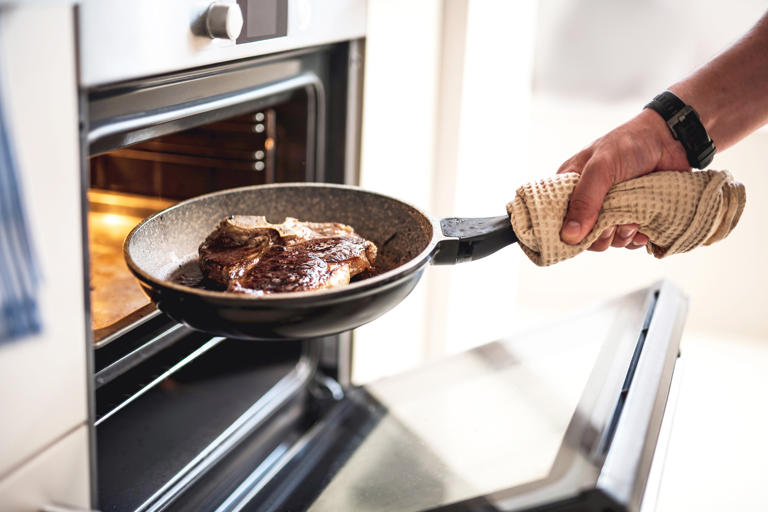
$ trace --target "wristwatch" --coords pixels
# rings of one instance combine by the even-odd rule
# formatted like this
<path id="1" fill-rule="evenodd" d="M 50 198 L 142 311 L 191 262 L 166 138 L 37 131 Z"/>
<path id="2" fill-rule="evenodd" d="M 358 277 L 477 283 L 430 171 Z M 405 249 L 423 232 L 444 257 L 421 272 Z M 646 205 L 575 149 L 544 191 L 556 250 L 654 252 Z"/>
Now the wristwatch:
<path id="1" fill-rule="evenodd" d="M 665 91 L 657 96 L 643 108 L 650 108 L 659 114 L 666 122 L 674 138 L 680 142 L 685 150 L 689 164 L 694 168 L 703 169 L 712 162 L 716 149 L 715 145 L 703 125 L 697 112 L 670 91 Z"/>

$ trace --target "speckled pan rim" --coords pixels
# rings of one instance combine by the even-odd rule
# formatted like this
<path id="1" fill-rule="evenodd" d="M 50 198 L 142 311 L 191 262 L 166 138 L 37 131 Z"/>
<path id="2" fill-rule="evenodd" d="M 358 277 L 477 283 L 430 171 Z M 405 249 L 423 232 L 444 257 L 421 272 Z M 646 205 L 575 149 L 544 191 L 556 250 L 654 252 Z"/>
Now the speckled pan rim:
<path id="1" fill-rule="evenodd" d="M 193 295 L 245 304 L 256 303 L 274 303 L 305 300 L 313 303 L 349 294 L 358 294 L 406 278 L 426 264 L 431 260 L 440 236 L 439 223 L 420 209 L 410 204 L 383 194 L 372 192 L 357 186 L 322 183 L 289 182 L 284 183 L 248 186 L 228 189 L 194 197 L 176 204 L 145 219 L 133 228 L 124 241 L 123 248 L 124 259 L 132 273 L 139 279 L 154 288 L 160 288 Z M 310 188 L 348 190 L 357 193 L 380 197 L 410 208 L 422 215 L 432 228 L 432 235 L 426 247 L 409 261 L 393 269 L 373 277 L 330 290 L 279 293 L 257 296 L 221 291 L 205 290 L 158 279 L 139 267 L 130 255 L 129 246 L 135 235 L 156 218 L 172 210 L 187 207 L 191 204 L 212 197 L 253 190 L 262 190 L 271 188 Z"/>

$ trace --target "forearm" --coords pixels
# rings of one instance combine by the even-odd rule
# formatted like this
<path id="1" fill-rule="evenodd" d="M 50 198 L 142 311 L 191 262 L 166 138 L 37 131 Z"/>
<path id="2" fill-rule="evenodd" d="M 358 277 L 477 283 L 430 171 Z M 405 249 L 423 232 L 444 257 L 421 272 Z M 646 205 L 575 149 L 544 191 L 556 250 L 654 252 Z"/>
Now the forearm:
<path id="1" fill-rule="evenodd" d="M 739 41 L 723 53 L 689 77 L 668 88 L 685 102 L 693 106 L 699 114 L 704 125 L 720 152 L 731 146 L 768 121 L 768 13 L 766 13 L 754 27 Z"/>

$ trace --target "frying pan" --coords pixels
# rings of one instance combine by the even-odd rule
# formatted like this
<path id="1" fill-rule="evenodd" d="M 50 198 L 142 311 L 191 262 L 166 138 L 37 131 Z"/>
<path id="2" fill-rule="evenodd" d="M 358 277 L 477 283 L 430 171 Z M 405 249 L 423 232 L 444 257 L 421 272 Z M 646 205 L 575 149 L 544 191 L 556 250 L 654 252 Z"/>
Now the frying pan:
<path id="1" fill-rule="evenodd" d="M 124 255 L 128 266 L 152 301 L 169 316 L 193 328 L 222 336 L 261 340 L 307 339 L 332 335 L 358 327 L 377 318 L 403 300 L 418 283 L 428 263 L 451 264 L 478 259 L 516 241 L 508 216 L 475 219 L 453 218 L 435 220 L 416 208 L 393 198 L 351 186 L 301 183 L 252 186 L 222 191 L 190 199 L 149 217 L 133 229 L 124 243 Z M 353 226 L 356 232 L 377 245 L 376 274 L 335 289 L 253 296 L 200 288 L 201 275 L 198 264 L 198 247 L 222 218 L 232 215 L 264 215 L 269 222 L 280 223 L 286 216 L 314 222 L 339 222 Z"/>

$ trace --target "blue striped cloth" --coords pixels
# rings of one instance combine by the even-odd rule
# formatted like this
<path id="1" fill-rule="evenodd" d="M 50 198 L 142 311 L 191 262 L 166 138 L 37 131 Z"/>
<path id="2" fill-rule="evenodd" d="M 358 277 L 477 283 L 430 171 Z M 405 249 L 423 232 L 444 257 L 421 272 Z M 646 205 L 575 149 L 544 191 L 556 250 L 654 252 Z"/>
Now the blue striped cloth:
<path id="1" fill-rule="evenodd" d="M 12 134 L 4 110 L 2 90 L 0 90 L 0 343 L 19 338 L 39 332 L 41 326 L 37 300 L 40 277 L 28 224 L 24 210 L 18 173 L 18 167 L 14 158 L 11 138 Z"/>

